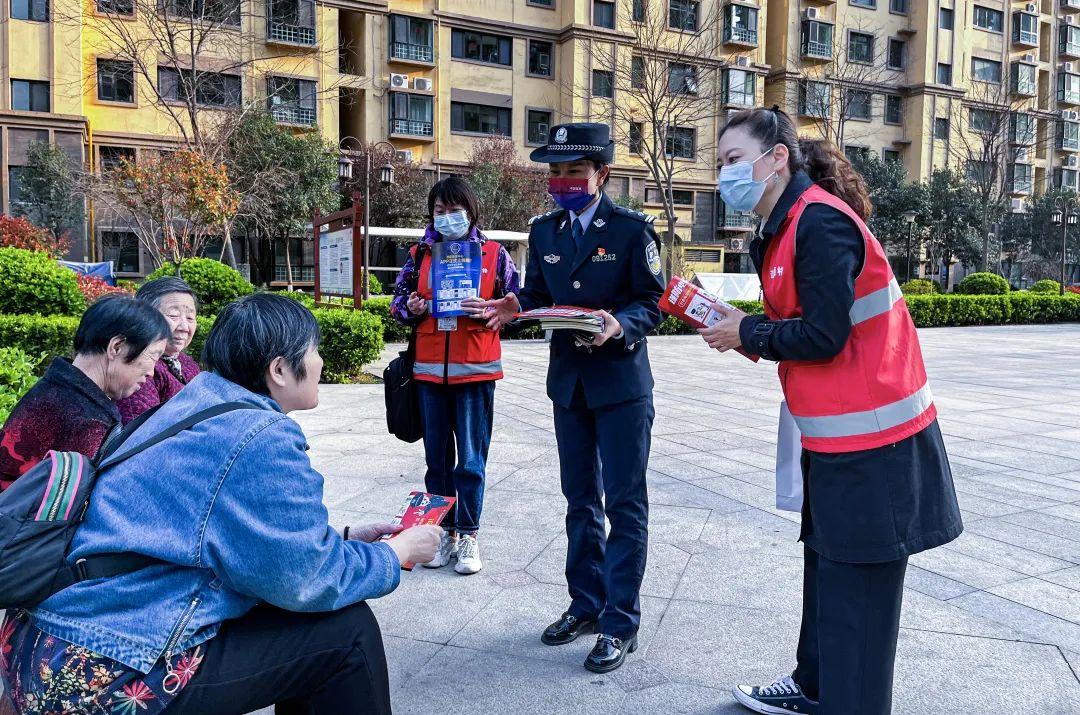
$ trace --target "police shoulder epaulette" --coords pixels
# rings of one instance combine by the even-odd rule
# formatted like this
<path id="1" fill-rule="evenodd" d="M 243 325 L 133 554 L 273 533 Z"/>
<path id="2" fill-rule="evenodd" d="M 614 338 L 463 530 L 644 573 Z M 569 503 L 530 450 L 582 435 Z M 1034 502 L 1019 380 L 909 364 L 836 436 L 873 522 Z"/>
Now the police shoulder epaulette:
<path id="1" fill-rule="evenodd" d="M 557 214 L 560 213 L 561 209 L 554 209 L 554 210 L 538 215 L 531 217 L 528 222 L 529 225 L 532 225 L 537 222 L 553 217 Z"/>
<path id="2" fill-rule="evenodd" d="M 621 206 L 615 205 L 614 209 L 617 213 L 651 224 L 656 221 L 656 216 L 648 214 L 643 212 L 630 209 Z"/>

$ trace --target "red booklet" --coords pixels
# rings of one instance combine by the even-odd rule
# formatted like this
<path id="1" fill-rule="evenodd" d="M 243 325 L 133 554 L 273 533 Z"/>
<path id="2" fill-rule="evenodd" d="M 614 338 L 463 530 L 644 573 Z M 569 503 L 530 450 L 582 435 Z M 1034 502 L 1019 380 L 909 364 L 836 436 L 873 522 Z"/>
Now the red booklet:
<path id="1" fill-rule="evenodd" d="M 413 490 L 392 523 L 402 526 L 406 529 L 414 526 L 431 524 L 440 525 L 456 501 L 454 497 L 446 497 Z M 403 570 L 411 571 L 415 564 L 411 562 L 406 562 L 401 564 Z M 388 540 L 395 538 L 397 534 L 383 535 L 382 540 Z"/>
<path id="2" fill-rule="evenodd" d="M 729 310 L 737 310 L 734 306 L 698 287 L 681 277 L 673 276 L 659 302 L 659 306 L 661 310 L 696 328 L 710 327 L 723 317 L 713 307 L 718 305 Z M 760 358 L 748 355 L 742 348 L 735 348 L 739 352 L 755 362 Z"/>

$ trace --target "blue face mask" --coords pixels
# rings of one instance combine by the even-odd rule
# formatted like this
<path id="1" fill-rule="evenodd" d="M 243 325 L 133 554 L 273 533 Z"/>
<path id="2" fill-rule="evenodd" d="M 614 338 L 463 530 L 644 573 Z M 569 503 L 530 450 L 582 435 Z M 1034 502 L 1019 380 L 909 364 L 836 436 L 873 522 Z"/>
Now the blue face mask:
<path id="1" fill-rule="evenodd" d="M 459 210 L 448 214 L 434 216 L 434 227 L 437 232 L 446 238 L 452 240 L 462 239 L 468 232 L 470 223 L 466 210 Z"/>
<path id="2" fill-rule="evenodd" d="M 747 212 L 752 210 L 760 200 L 764 193 L 767 183 L 776 173 L 775 171 L 763 180 L 757 181 L 753 179 L 753 167 L 756 162 L 773 151 L 772 147 L 754 160 L 743 161 L 721 167 L 718 188 L 722 198 L 726 205 L 737 211 Z"/>

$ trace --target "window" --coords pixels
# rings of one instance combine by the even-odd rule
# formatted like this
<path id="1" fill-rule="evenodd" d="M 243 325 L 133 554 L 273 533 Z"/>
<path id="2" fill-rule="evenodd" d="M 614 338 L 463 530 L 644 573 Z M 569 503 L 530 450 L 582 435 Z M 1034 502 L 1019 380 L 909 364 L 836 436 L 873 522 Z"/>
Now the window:
<path id="1" fill-rule="evenodd" d="M 1058 189 L 1062 189 L 1076 191 L 1078 187 L 1078 171 L 1074 169 L 1059 168 L 1055 170 L 1055 183 Z"/>
<path id="2" fill-rule="evenodd" d="M 433 137 L 433 98 L 429 96 L 412 94 L 403 92 L 391 92 L 390 97 L 390 134 L 426 137 Z"/>
<path id="3" fill-rule="evenodd" d="M 190 70 L 165 67 L 158 67 L 158 92 L 166 100 L 186 103 L 193 91 L 196 105 L 223 107 L 238 107 L 241 103 L 241 81 L 239 76 L 212 72 L 194 72 Z"/>
<path id="4" fill-rule="evenodd" d="M 390 57 L 395 59 L 433 63 L 433 21 L 400 15 L 392 15 L 390 26 L 391 36 Z"/>
<path id="5" fill-rule="evenodd" d="M 644 125 L 639 122 L 631 122 L 629 126 L 628 137 L 628 151 L 632 154 L 642 154 L 644 150 L 643 145 L 643 137 Z"/>
<path id="6" fill-rule="evenodd" d="M 534 40 L 528 40 L 528 46 L 529 58 L 528 73 L 536 76 L 553 77 L 553 44 L 550 42 Z"/>
<path id="7" fill-rule="evenodd" d="M 1016 163 L 1011 165 L 1010 188 L 1011 193 L 1022 194 L 1029 194 L 1032 192 L 1034 167 L 1029 164 Z"/>
<path id="8" fill-rule="evenodd" d="M 938 63 L 937 68 L 937 84 L 952 85 L 952 65 L 947 63 Z"/>
<path id="9" fill-rule="evenodd" d="M 555 5 L 555 0 L 527 0 L 527 4 L 550 8 L 553 8 Z"/>
<path id="10" fill-rule="evenodd" d="M 890 12 L 898 14 L 907 14 L 908 10 L 908 0 L 890 0 L 890 4 L 889 6 Z"/>
<path id="11" fill-rule="evenodd" d="M 724 41 L 752 45 L 757 45 L 758 39 L 758 8 L 743 5 L 731 4 L 726 9 L 724 23 Z"/>
<path id="12" fill-rule="evenodd" d="M 884 121 L 888 124 L 902 124 L 902 98 L 898 95 L 885 95 L 885 100 Z"/>
<path id="13" fill-rule="evenodd" d="M 801 52 L 803 56 L 832 59 L 832 42 L 833 24 L 826 23 L 810 20 L 803 21 L 801 43 Z"/>
<path id="14" fill-rule="evenodd" d="M 1059 53 L 1076 57 L 1080 57 L 1080 26 L 1065 24 L 1059 25 Z"/>
<path id="15" fill-rule="evenodd" d="M 635 22 L 643 22 L 645 19 L 645 9 L 646 0 L 632 0 L 632 11 L 631 19 Z"/>
<path id="16" fill-rule="evenodd" d="M 853 6 L 872 9 L 876 8 L 876 0 L 850 0 L 850 4 Z"/>
<path id="17" fill-rule="evenodd" d="M 315 124 L 317 118 L 316 103 L 316 82 L 307 80 L 275 76 L 268 76 L 267 81 L 269 110 L 276 121 L 284 123 L 310 125 Z"/>
<path id="18" fill-rule="evenodd" d="M 672 189 L 671 194 L 672 203 L 676 205 L 681 205 L 692 206 L 694 203 L 694 191 L 688 190 Z M 664 201 L 663 193 L 660 189 L 653 187 L 646 187 L 645 203 L 654 204 L 662 204 Z"/>
<path id="19" fill-rule="evenodd" d="M 24 181 L 23 175 L 26 167 L 21 166 L 9 165 L 8 170 L 9 202 L 13 209 L 17 207 L 25 211 L 28 203 L 22 198 L 22 189 Z M 16 211 L 17 214 L 22 212 Z"/>
<path id="20" fill-rule="evenodd" d="M 22 111 L 50 112 L 50 82 L 11 79 L 11 85 L 12 109 Z"/>
<path id="21" fill-rule="evenodd" d="M 49 18 L 49 11 L 48 0 L 11 0 L 11 19 L 41 22 L 48 22 Z"/>
<path id="22" fill-rule="evenodd" d="M 692 31 L 696 31 L 698 27 L 699 5 L 701 4 L 695 0 L 669 0 L 669 27 L 677 30 Z"/>
<path id="23" fill-rule="evenodd" d="M 99 100 L 126 103 L 134 103 L 134 86 L 133 63 L 125 61 L 97 59 L 97 96 Z"/>
<path id="24" fill-rule="evenodd" d="M 646 60 L 641 56 L 633 56 L 631 60 L 631 87 L 635 89 L 644 89 L 646 85 Z"/>
<path id="25" fill-rule="evenodd" d="M 869 148 L 864 146 L 845 145 L 844 149 L 844 153 L 847 159 L 854 164 L 864 161 L 869 157 L 871 153 Z"/>
<path id="26" fill-rule="evenodd" d="M 953 30 L 953 10 L 950 8 L 940 8 L 939 13 L 939 28 L 943 30 Z"/>
<path id="27" fill-rule="evenodd" d="M 992 83 L 999 83 L 1002 78 L 1002 62 L 975 57 L 977 58 L 972 58 L 972 78 L 976 81 Z"/>
<path id="28" fill-rule="evenodd" d="M 882 148 L 882 161 L 886 163 L 894 162 L 897 163 L 901 162 L 902 158 L 900 152 L 896 150 L 886 148 Z"/>
<path id="29" fill-rule="evenodd" d="M 1012 38 L 1014 42 L 1034 46 L 1038 46 L 1038 16 L 1036 15 L 1024 12 L 1017 12 L 1013 14 L 1013 29 Z"/>
<path id="30" fill-rule="evenodd" d="M 102 231 L 101 236 L 102 258 L 108 261 L 113 261 L 114 270 L 119 273 L 140 273 L 139 256 L 140 258 L 139 242 L 135 234 L 127 231 Z"/>
<path id="31" fill-rule="evenodd" d="M 669 127 L 667 132 L 666 141 L 666 153 L 676 158 L 691 159 L 695 158 L 695 132 L 693 128 L 675 127 Z"/>
<path id="32" fill-rule="evenodd" d="M 726 69 L 724 76 L 724 101 L 729 104 L 749 107 L 756 103 L 756 75 L 752 72 L 746 70 L 732 69 Z"/>
<path id="33" fill-rule="evenodd" d="M 896 38 L 889 38 L 888 44 L 887 66 L 892 69 L 903 69 L 905 64 L 906 42 Z"/>
<path id="34" fill-rule="evenodd" d="M 613 98 L 614 94 L 614 76 L 612 71 L 596 70 L 592 70 L 592 96 L 609 98 Z"/>
<path id="35" fill-rule="evenodd" d="M 950 123 L 948 118 L 939 117 L 934 119 L 934 138 L 941 140 L 948 140 L 950 131 Z"/>
<path id="36" fill-rule="evenodd" d="M 1080 122 L 1074 121 L 1062 121 L 1058 123 L 1057 138 L 1057 145 L 1059 149 L 1069 151 L 1076 151 L 1080 150 Z"/>
<path id="37" fill-rule="evenodd" d="M 1036 94 L 1036 66 L 1030 64 L 1019 62 L 1012 63 L 1011 86 L 1011 90 L 1018 95 L 1033 96 Z"/>
<path id="38" fill-rule="evenodd" d="M 542 145 L 547 143 L 549 131 L 552 121 L 552 112 L 548 110 L 527 110 L 527 143 L 531 144 Z"/>
<path id="39" fill-rule="evenodd" d="M 512 38 L 453 29 L 451 38 L 452 50 L 452 58 L 462 59 L 506 66 L 512 66 Z"/>
<path id="40" fill-rule="evenodd" d="M 872 95 L 869 91 L 845 89 L 846 95 L 846 116 L 851 119 L 863 120 L 867 121 L 871 119 L 872 101 Z"/>
<path id="41" fill-rule="evenodd" d="M 172 16 L 211 21 L 236 26 L 240 25 L 240 0 L 159 0 L 159 7 Z M 298 11 L 297 3 L 301 2 L 310 4 L 311 21 L 308 25 L 312 34 L 309 44 L 314 44 L 314 7 L 313 0 L 288 0 L 282 5 L 292 5 L 291 9 L 284 7 L 274 8 L 271 0 L 271 12 L 281 12 L 283 19 L 287 13 L 295 17 Z M 124 5 L 134 5 L 133 0 L 121 0 Z M 301 42 L 298 37 L 286 41 Z M 268 33 L 268 39 L 285 39 L 283 38 L 274 38 Z M 133 6 L 131 12 L 116 14 L 133 14 Z"/>
<path id="42" fill-rule="evenodd" d="M 969 128 L 974 131 L 986 134 L 991 133 L 995 133 L 999 130 L 1000 114 L 996 112 L 983 109 L 976 109 L 974 108 L 969 111 Z"/>
<path id="43" fill-rule="evenodd" d="M 1015 144 L 1028 145 L 1034 144 L 1035 138 L 1035 120 L 1032 115 L 1023 113 L 1017 113 L 1010 116 L 1010 141 Z"/>
<path id="44" fill-rule="evenodd" d="M 594 0 L 593 5 L 593 24 L 597 26 L 613 29 L 615 28 L 615 2 L 606 0 Z"/>
<path id="45" fill-rule="evenodd" d="M 866 63 L 869 64 L 873 62 L 874 52 L 874 36 L 870 34 L 858 32 L 852 32 L 849 34 L 848 49 L 848 60 L 852 62 Z"/>
<path id="46" fill-rule="evenodd" d="M 805 81 L 799 85 L 799 111 L 800 115 L 822 118 L 830 115 L 831 89 L 829 85 L 823 82 Z"/>
<path id="47" fill-rule="evenodd" d="M 984 185 L 993 181 L 993 172 L 991 163 L 983 160 L 967 160 L 965 167 L 965 178 L 971 183 Z"/>
<path id="48" fill-rule="evenodd" d="M 986 30 L 998 33 L 1002 33 L 1004 28 L 1004 15 L 1002 11 L 977 5 L 975 5 L 973 11 L 973 23 L 975 27 Z"/>
<path id="49" fill-rule="evenodd" d="M 451 102 L 451 131 L 511 136 L 511 110 L 506 108 L 459 102 Z"/>
<path id="50" fill-rule="evenodd" d="M 698 86 L 696 76 L 696 68 L 690 65 L 675 63 L 671 63 L 668 67 L 668 92 L 672 94 L 697 94 L 698 90 Z"/>
<path id="51" fill-rule="evenodd" d="M 134 0 L 97 0 L 96 5 L 97 12 L 103 14 L 130 15 L 134 15 Z"/>
<path id="52" fill-rule="evenodd" d="M 1073 104 L 1080 104 L 1080 74 L 1062 71 L 1058 73 L 1058 101 Z"/>
<path id="53" fill-rule="evenodd" d="M 106 146 L 100 146 L 98 152 L 98 167 L 102 173 L 107 173 L 119 168 L 121 164 L 125 161 L 130 164 L 134 164 L 136 160 L 136 153 L 134 148 L 128 147 Z"/>

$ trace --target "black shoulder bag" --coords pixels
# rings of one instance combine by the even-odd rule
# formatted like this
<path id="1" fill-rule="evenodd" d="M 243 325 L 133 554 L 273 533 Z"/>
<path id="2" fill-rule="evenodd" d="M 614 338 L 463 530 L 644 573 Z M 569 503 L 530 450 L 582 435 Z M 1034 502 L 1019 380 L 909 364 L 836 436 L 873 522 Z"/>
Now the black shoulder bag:
<path id="1" fill-rule="evenodd" d="M 423 428 L 416 385 L 413 374 L 415 359 L 417 328 L 412 327 L 407 348 L 388 364 L 383 373 L 387 426 L 389 432 L 404 442 L 414 443 L 423 437 Z M 414 262 L 414 275 L 410 291 L 416 291 L 424 254 L 428 247 L 422 240 L 417 246 Z"/>

